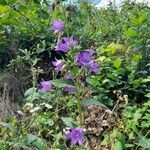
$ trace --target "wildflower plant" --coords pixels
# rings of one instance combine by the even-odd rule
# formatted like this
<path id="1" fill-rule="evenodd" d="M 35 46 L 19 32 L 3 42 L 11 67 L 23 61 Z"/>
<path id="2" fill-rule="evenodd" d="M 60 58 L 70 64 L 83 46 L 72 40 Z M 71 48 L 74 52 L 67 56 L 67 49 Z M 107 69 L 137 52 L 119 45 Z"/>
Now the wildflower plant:
<path id="1" fill-rule="evenodd" d="M 56 77 L 49 81 L 40 81 L 38 96 L 42 98 L 42 94 L 44 94 L 46 98 L 47 96 L 48 101 L 52 101 L 50 99 L 50 95 L 54 95 L 54 97 L 52 97 L 52 100 L 55 99 L 56 105 L 56 117 L 58 114 L 57 109 L 58 109 L 60 101 L 61 98 L 66 97 L 66 102 L 68 98 L 71 98 L 73 102 L 73 96 L 75 100 L 77 105 L 76 106 L 77 110 L 75 111 L 76 116 L 67 116 L 72 118 L 73 117 L 76 121 L 75 126 L 73 125 L 70 130 L 66 135 L 66 139 L 70 140 L 73 145 L 82 145 L 84 140 L 83 126 L 84 118 L 84 114 L 82 102 L 83 99 L 90 97 L 90 94 L 86 94 L 86 92 L 90 93 L 90 91 L 87 91 L 86 82 L 86 78 L 91 75 L 95 75 L 99 73 L 100 67 L 99 69 L 100 65 L 96 60 L 96 52 L 92 49 L 82 50 L 82 48 L 78 49 L 76 49 L 78 45 L 79 42 L 74 34 L 68 37 L 63 37 L 63 31 L 65 28 L 65 23 L 59 19 L 52 21 L 52 24 L 50 28 L 54 34 L 59 33 L 55 36 L 57 40 L 54 49 L 54 51 L 58 51 L 64 53 L 66 58 L 56 58 L 52 61 L 54 78 L 55 77 Z M 69 109 L 69 106 L 67 102 L 64 103 L 67 105 L 63 106 L 67 109 Z M 57 80 L 57 74 L 61 77 Z M 43 93 L 39 93 L 40 91 Z M 78 119 L 75 118 L 77 117 Z"/>

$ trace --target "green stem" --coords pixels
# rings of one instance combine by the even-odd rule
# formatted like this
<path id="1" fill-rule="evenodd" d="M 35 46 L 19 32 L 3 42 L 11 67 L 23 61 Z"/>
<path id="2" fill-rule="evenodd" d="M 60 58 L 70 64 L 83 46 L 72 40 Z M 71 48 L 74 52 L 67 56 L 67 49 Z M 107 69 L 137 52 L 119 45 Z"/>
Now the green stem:
<path id="1" fill-rule="evenodd" d="M 77 88 L 78 86 L 77 91 L 78 95 L 77 93 L 78 106 L 80 118 L 80 126 L 84 125 L 83 124 L 83 115 L 82 102 L 82 95 L 80 91 L 79 80 L 79 78 L 77 78 L 77 83 L 76 81 L 77 85 Z"/>
<path id="2" fill-rule="evenodd" d="M 82 104 L 80 98 L 78 98 L 78 104 L 80 117 L 80 126 L 84 125 L 83 124 L 83 117 Z"/>

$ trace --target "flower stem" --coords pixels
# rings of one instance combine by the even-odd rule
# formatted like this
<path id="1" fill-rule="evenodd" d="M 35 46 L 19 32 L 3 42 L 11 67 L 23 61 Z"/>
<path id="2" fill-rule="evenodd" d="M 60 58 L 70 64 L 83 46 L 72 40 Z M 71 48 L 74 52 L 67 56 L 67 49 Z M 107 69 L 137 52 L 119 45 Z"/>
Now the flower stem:
<path id="1" fill-rule="evenodd" d="M 80 87 L 79 84 L 80 86 L 79 82 L 79 78 L 76 79 L 78 80 L 76 80 L 78 84 L 77 85 L 78 89 L 77 87 L 77 94 L 78 106 L 80 118 L 80 126 L 84 125 L 83 124 L 83 114 L 82 101 L 82 95 L 80 89 Z"/>
<path id="2" fill-rule="evenodd" d="M 83 124 L 83 116 L 82 105 L 80 97 L 78 100 L 78 104 L 80 117 L 80 126 L 84 125 Z"/>

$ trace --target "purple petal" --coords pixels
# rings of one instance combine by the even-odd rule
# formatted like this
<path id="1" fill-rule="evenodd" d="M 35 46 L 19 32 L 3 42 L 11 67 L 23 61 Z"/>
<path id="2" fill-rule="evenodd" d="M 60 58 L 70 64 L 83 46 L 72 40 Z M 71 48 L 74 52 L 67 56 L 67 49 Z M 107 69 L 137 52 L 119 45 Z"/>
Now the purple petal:
<path id="1" fill-rule="evenodd" d="M 70 132 L 66 134 L 67 139 L 71 139 L 73 136 L 72 132 Z"/>
<path id="2" fill-rule="evenodd" d="M 44 81 L 40 82 L 40 89 L 43 91 L 50 91 L 52 88 L 52 83 L 48 81 Z"/>
<path id="3" fill-rule="evenodd" d="M 82 145 L 83 143 L 83 130 L 80 128 L 74 128 L 66 135 L 67 139 L 70 139 L 72 143 L 73 145 L 74 143 L 74 145 L 78 143 L 78 144 Z"/>
<path id="4" fill-rule="evenodd" d="M 87 50 L 77 53 L 76 58 L 77 63 L 79 67 L 85 66 L 88 65 L 89 62 L 91 61 L 92 57 L 95 53 L 93 50 Z"/>
<path id="5" fill-rule="evenodd" d="M 56 61 L 52 61 L 52 64 L 56 67 L 61 64 L 62 64 L 62 61 L 57 59 L 54 60 Z"/>
<path id="6" fill-rule="evenodd" d="M 72 138 L 71 143 L 75 145 L 76 144 L 78 143 L 78 139 L 76 138 Z"/>
<path id="7" fill-rule="evenodd" d="M 57 51 L 68 52 L 69 50 L 69 43 L 67 38 L 65 38 L 61 40 L 57 43 L 56 48 Z"/>
<path id="8" fill-rule="evenodd" d="M 73 87 L 71 87 L 67 86 L 66 88 L 65 86 L 65 90 L 70 94 L 73 94 L 75 92 L 75 88 Z"/>
<path id="9" fill-rule="evenodd" d="M 89 65 L 88 63 L 89 69 L 89 73 L 92 74 L 92 73 L 97 74 L 99 73 L 99 68 L 100 64 L 98 62 L 91 60 L 93 61 L 90 61 Z"/>
<path id="10" fill-rule="evenodd" d="M 55 73 L 61 72 L 64 68 L 64 66 L 61 60 L 55 59 L 55 61 L 52 61 L 52 63 L 55 67 L 55 69 L 53 69 L 57 72 Z"/>
<path id="11" fill-rule="evenodd" d="M 63 30 L 64 30 L 65 25 L 64 24 L 62 21 L 58 20 L 54 20 L 52 23 L 52 25 L 50 29 L 55 32 L 57 32 Z"/>

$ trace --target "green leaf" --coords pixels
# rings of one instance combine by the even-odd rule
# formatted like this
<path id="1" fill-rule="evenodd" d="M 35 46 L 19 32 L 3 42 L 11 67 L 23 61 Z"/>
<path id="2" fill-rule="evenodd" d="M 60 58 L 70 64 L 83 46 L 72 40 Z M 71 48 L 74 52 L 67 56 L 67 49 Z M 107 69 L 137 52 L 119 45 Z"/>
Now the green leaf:
<path id="1" fill-rule="evenodd" d="M 3 140 L 0 140 L 0 150 L 4 150 L 5 148 Z"/>
<path id="2" fill-rule="evenodd" d="M 24 95 L 25 99 L 25 101 L 32 101 L 40 98 L 41 97 L 40 93 L 36 92 L 38 90 L 35 88 L 31 88 L 27 90 Z"/>
<path id="3" fill-rule="evenodd" d="M 0 126 L 2 126 L 7 128 L 13 131 L 17 131 L 15 130 L 17 129 L 10 124 L 5 122 L 0 122 Z"/>
<path id="4" fill-rule="evenodd" d="M 32 145 L 35 145 L 38 149 L 39 150 L 47 150 L 48 149 L 47 146 L 44 141 L 40 138 L 37 139 L 37 140 L 32 143 Z"/>
<path id="5" fill-rule="evenodd" d="M 135 62 L 139 62 L 141 60 L 142 56 L 143 55 L 138 54 L 134 55 L 134 56 L 132 60 Z"/>
<path id="6" fill-rule="evenodd" d="M 114 60 L 113 65 L 115 68 L 119 68 L 121 66 L 122 60 L 120 58 L 116 58 L 118 59 Z"/>
<path id="7" fill-rule="evenodd" d="M 105 49 L 104 50 L 104 51 L 109 53 L 110 54 L 115 54 L 117 50 L 123 49 L 122 48 L 123 46 L 119 44 L 113 42 Z"/>
<path id="8" fill-rule="evenodd" d="M 35 3 L 40 5 L 40 1 L 38 0 L 33 0 L 34 2 Z"/>
<path id="9" fill-rule="evenodd" d="M 150 76 L 147 78 L 142 80 L 143 84 L 144 83 L 150 82 Z"/>
<path id="10" fill-rule="evenodd" d="M 27 97 L 34 93 L 34 91 L 35 93 L 37 89 L 32 87 L 33 88 L 29 88 L 24 94 L 25 97 Z"/>
<path id="11" fill-rule="evenodd" d="M 44 10 L 40 10 L 38 13 L 38 17 L 42 19 L 44 19 L 44 20 L 49 18 L 49 14 Z"/>
<path id="12" fill-rule="evenodd" d="M 75 123 L 74 122 L 73 118 L 69 117 L 63 117 L 61 118 L 65 125 L 71 128 L 73 128 Z"/>
<path id="13" fill-rule="evenodd" d="M 47 146 L 43 140 L 44 139 L 42 139 L 37 136 L 32 134 L 28 134 L 27 137 L 27 143 L 31 145 L 35 146 L 39 149 L 37 150 L 47 150 Z"/>
<path id="14" fill-rule="evenodd" d="M 125 134 L 124 133 L 120 133 L 119 141 L 121 142 L 123 149 L 125 146 L 126 141 L 125 138 Z"/>
<path id="15" fill-rule="evenodd" d="M 37 140 L 38 137 L 32 134 L 28 134 L 27 137 L 27 143 L 30 144 L 36 140 Z"/>
<path id="16" fill-rule="evenodd" d="M 149 93 L 145 95 L 146 97 L 150 98 L 150 93 Z"/>
<path id="17" fill-rule="evenodd" d="M 102 83 L 103 84 L 109 83 L 110 81 L 110 80 L 106 78 L 106 79 L 103 80 Z"/>
<path id="18" fill-rule="evenodd" d="M 136 144 L 138 145 L 145 149 L 150 149 L 150 139 L 146 139 L 145 137 L 141 136 L 138 137 L 140 138 L 138 143 Z"/>
<path id="19" fill-rule="evenodd" d="M 5 6 L 8 4 L 3 0 L 0 0 L 0 5 Z"/>
<path id="20" fill-rule="evenodd" d="M 92 98 L 90 98 L 82 100 L 82 104 L 83 106 L 96 105 L 98 106 L 107 108 L 105 105 L 96 100 Z"/>
<path id="21" fill-rule="evenodd" d="M 59 79 L 57 80 L 52 80 L 51 83 L 55 86 L 59 88 L 63 88 L 67 86 L 74 87 L 72 84 L 72 82 L 65 80 Z"/>
<path id="22" fill-rule="evenodd" d="M 130 28 L 125 31 L 125 35 L 129 37 L 133 37 L 137 36 L 137 33 L 134 29 Z"/>
<path id="23" fill-rule="evenodd" d="M 9 5 L 12 5 L 18 1 L 16 0 L 6 0 Z"/>
<path id="24" fill-rule="evenodd" d="M 122 145 L 120 141 L 117 141 L 114 145 L 113 150 L 123 150 Z"/>

